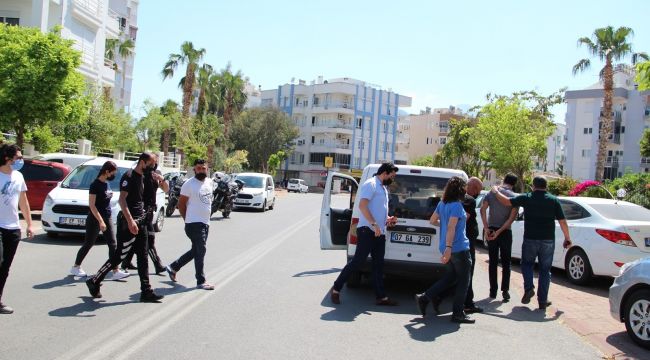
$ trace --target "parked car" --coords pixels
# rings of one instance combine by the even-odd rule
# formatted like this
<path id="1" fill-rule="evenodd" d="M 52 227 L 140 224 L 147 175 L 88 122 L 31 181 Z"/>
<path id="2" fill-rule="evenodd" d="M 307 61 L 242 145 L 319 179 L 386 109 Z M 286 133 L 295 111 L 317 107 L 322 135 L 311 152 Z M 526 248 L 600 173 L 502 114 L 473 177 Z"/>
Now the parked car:
<path id="1" fill-rule="evenodd" d="M 461 170 L 401 165 L 393 183 L 389 188 L 389 215 L 398 217 L 397 225 L 387 230 L 384 268 L 386 274 L 402 276 L 430 278 L 445 268 L 440 261 L 440 254 L 438 250 L 439 229 L 429 224 L 429 220 L 442 196 L 444 188 L 450 178 L 456 176 L 468 179 L 467 175 Z M 322 203 L 320 229 L 320 245 L 322 250 L 331 250 L 338 249 L 347 250 L 347 259 L 351 259 L 355 253 L 357 241 L 357 225 L 361 215 L 356 197 L 359 184 L 352 176 L 338 173 L 330 173 L 326 181 Z M 353 274 L 347 283 L 351 286 L 358 286 L 363 275 L 372 271 L 368 260 L 360 272 Z M 361 183 L 372 177 L 379 168 L 379 164 L 367 165 L 362 174 Z M 351 188 L 349 193 L 340 190 Z"/>
<path id="2" fill-rule="evenodd" d="M 44 161 L 55 162 L 65 164 L 69 166 L 73 169 L 87 161 L 95 158 L 95 156 L 63 153 L 49 153 L 45 154 L 41 154 L 34 157 L 35 160 L 40 160 Z"/>
<path id="3" fill-rule="evenodd" d="M 650 349 L 650 256 L 633 262 L 627 263 L 621 267 L 619 276 L 617 276 L 609 290 L 609 294 L 610 312 L 613 318 L 624 323 L 628 334 L 633 341 L 645 348 Z"/>
<path id="4" fill-rule="evenodd" d="M 308 187 L 303 179 L 289 179 L 288 182 L 287 186 L 287 190 L 288 192 L 292 192 L 307 193 L 308 191 Z"/>
<path id="5" fill-rule="evenodd" d="M 108 160 L 114 161 L 118 167 L 116 178 L 109 184 L 114 193 L 111 201 L 112 215 L 111 225 L 115 230 L 117 216 L 121 210 L 118 203 L 119 195 L 119 183 L 122 176 L 136 164 L 132 161 L 118 160 L 103 158 L 96 158 L 77 167 L 57 186 L 52 190 L 45 200 L 41 217 L 43 228 L 49 236 L 56 236 L 60 233 L 85 233 L 85 221 L 89 212 L 88 201 L 89 196 L 88 191 L 90 185 L 96 178 L 102 165 Z M 159 209 L 154 216 L 154 231 L 161 231 L 164 223 L 165 194 L 160 188 L 156 195 L 156 202 Z"/>
<path id="6" fill-rule="evenodd" d="M 273 179 L 270 175 L 258 173 L 240 173 L 235 176 L 235 178 L 244 182 L 244 187 L 238 194 L 234 204 L 234 208 L 250 208 L 257 209 L 263 212 L 268 209 L 273 211 L 276 201 L 275 188 Z"/>
<path id="7" fill-rule="evenodd" d="M 27 196 L 31 210 L 39 211 L 43 209 L 43 204 L 49 192 L 56 187 L 58 183 L 64 179 L 69 174 L 72 169 L 68 166 L 60 163 L 26 159 L 23 167 L 20 171 L 23 175 L 28 189 Z"/>

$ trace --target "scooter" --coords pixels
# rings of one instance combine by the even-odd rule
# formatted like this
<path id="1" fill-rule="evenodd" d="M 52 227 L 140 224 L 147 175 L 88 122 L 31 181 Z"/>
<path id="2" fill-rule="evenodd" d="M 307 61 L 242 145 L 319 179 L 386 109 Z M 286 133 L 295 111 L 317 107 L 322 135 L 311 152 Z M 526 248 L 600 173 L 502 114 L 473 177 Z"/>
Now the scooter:
<path id="1" fill-rule="evenodd" d="M 224 218 L 228 218 L 232 210 L 235 198 L 244 186 L 244 182 L 237 179 L 233 180 L 230 176 L 226 175 L 219 179 L 213 179 L 214 183 L 213 198 L 211 210 L 211 215 L 218 211 L 221 211 Z"/>

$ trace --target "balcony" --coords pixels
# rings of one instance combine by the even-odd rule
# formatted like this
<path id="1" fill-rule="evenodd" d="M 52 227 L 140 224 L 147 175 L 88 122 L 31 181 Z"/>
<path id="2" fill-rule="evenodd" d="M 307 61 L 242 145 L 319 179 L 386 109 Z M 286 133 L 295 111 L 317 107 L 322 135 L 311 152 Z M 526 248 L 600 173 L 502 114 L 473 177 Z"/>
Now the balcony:
<path id="1" fill-rule="evenodd" d="M 619 163 L 619 161 L 618 156 L 607 156 L 605 160 L 605 164 L 610 166 L 613 167 L 618 167 Z"/>
<path id="2" fill-rule="evenodd" d="M 344 142 L 334 141 L 326 141 L 324 142 L 320 142 L 312 143 L 310 151 L 315 152 L 334 152 L 346 154 L 350 153 L 351 145 Z"/>
<path id="3" fill-rule="evenodd" d="M 312 112 L 339 112 L 352 115 L 354 114 L 354 106 L 353 102 L 332 102 L 328 103 L 323 103 L 325 104 L 316 103 L 312 105 Z"/>
<path id="4" fill-rule="evenodd" d="M 350 169 L 350 164 L 348 163 L 333 163 L 333 168 L 344 169 Z M 310 162 L 309 165 L 313 167 L 324 167 L 324 163 L 320 162 Z"/>
<path id="5" fill-rule="evenodd" d="M 72 3 L 72 14 L 82 22 L 91 27 L 97 29 L 101 27 L 103 22 L 103 15 L 101 11 L 102 7 L 98 0 L 73 0 Z"/>
<path id="6" fill-rule="evenodd" d="M 312 126 L 312 133 L 327 133 L 334 132 L 346 134 L 351 135 L 353 131 L 353 125 L 342 120 L 330 119 L 318 119 Z"/>
<path id="7" fill-rule="evenodd" d="M 114 10 L 108 9 L 108 19 L 106 25 L 106 38 L 119 38 L 120 33 L 122 30 L 120 27 L 120 16 Z"/>

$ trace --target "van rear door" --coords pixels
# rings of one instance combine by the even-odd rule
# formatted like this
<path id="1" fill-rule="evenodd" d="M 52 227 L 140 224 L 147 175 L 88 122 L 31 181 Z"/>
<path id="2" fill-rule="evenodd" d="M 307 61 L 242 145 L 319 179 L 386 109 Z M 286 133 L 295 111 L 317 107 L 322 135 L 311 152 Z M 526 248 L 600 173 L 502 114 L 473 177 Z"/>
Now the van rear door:
<path id="1" fill-rule="evenodd" d="M 347 249 L 347 239 L 350 228 L 355 197 L 358 188 L 358 184 L 354 178 L 348 175 L 334 172 L 329 174 L 326 181 L 322 203 L 320 227 L 320 245 L 322 250 L 326 250 Z"/>

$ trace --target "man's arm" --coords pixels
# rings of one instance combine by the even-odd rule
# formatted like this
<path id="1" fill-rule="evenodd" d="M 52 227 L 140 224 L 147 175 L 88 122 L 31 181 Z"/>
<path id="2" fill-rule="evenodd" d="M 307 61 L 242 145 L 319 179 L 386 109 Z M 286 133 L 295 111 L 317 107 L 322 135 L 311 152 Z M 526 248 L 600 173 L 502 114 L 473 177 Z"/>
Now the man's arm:
<path id="1" fill-rule="evenodd" d="M 132 234 L 137 234 L 139 230 L 137 224 L 130 213 L 126 200 L 128 193 L 127 191 L 120 191 L 120 196 L 118 202 L 120 206 L 123 215 L 128 225 L 129 229 Z"/>
<path id="2" fill-rule="evenodd" d="M 431 217 L 429 221 L 430 223 L 431 224 L 435 226 L 440 227 L 440 220 L 439 216 L 437 212 L 434 212 Z"/>
<path id="3" fill-rule="evenodd" d="M 562 219 L 557 221 L 559 222 L 559 223 L 565 239 L 563 245 L 564 248 L 566 249 L 570 247 L 572 243 L 571 241 L 570 234 L 568 226 L 566 219 Z"/>
<path id="4" fill-rule="evenodd" d="M 499 202 L 505 206 L 512 206 L 512 204 L 509 198 L 504 195 L 499 191 L 497 186 L 495 186 L 492 188 L 492 192 L 495 196 Z"/>
<path id="5" fill-rule="evenodd" d="M 511 210 L 509 217 L 503 225 L 496 231 L 495 236 L 495 237 L 499 236 L 502 232 L 510 228 L 512 224 L 516 218 L 518 214 L 519 208 L 514 206 Z"/>
<path id="6" fill-rule="evenodd" d="M 381 235 L 381 230 L 378 224 L 377 224 L 368 207 L 369 201 L 370 200 L 366 198 L 362 198 L 359 204 L 359 207 L 361 212 L 367 221 L 375 225 L 372 227 L 377 237 Z"/>
<path id="7" fill-rule="evenodd" d="M 187 207 L 189 197 L 185 195 L 181 195 L 179 199 L 178 206 L 179 211 L 183 220 L 185 220 Z"/>
<path id="8" fill-rule="evenodd" d="M 26 191 L 21 191 L 19 201 L 19 206 L 27 225 L 26 233 L 31 240 L 34 236 L 32 224 L 31 210 L 27 198 Z"/>
<path id="9" fill-rule="evenodd" d="M 483 227 L 486 231 L 489 228 L 487 218 L 487 210 L 489 206 L 489 205 L 485 198 L 484 198 L 480 211 L 482 223 L 483 223 Z"/>

